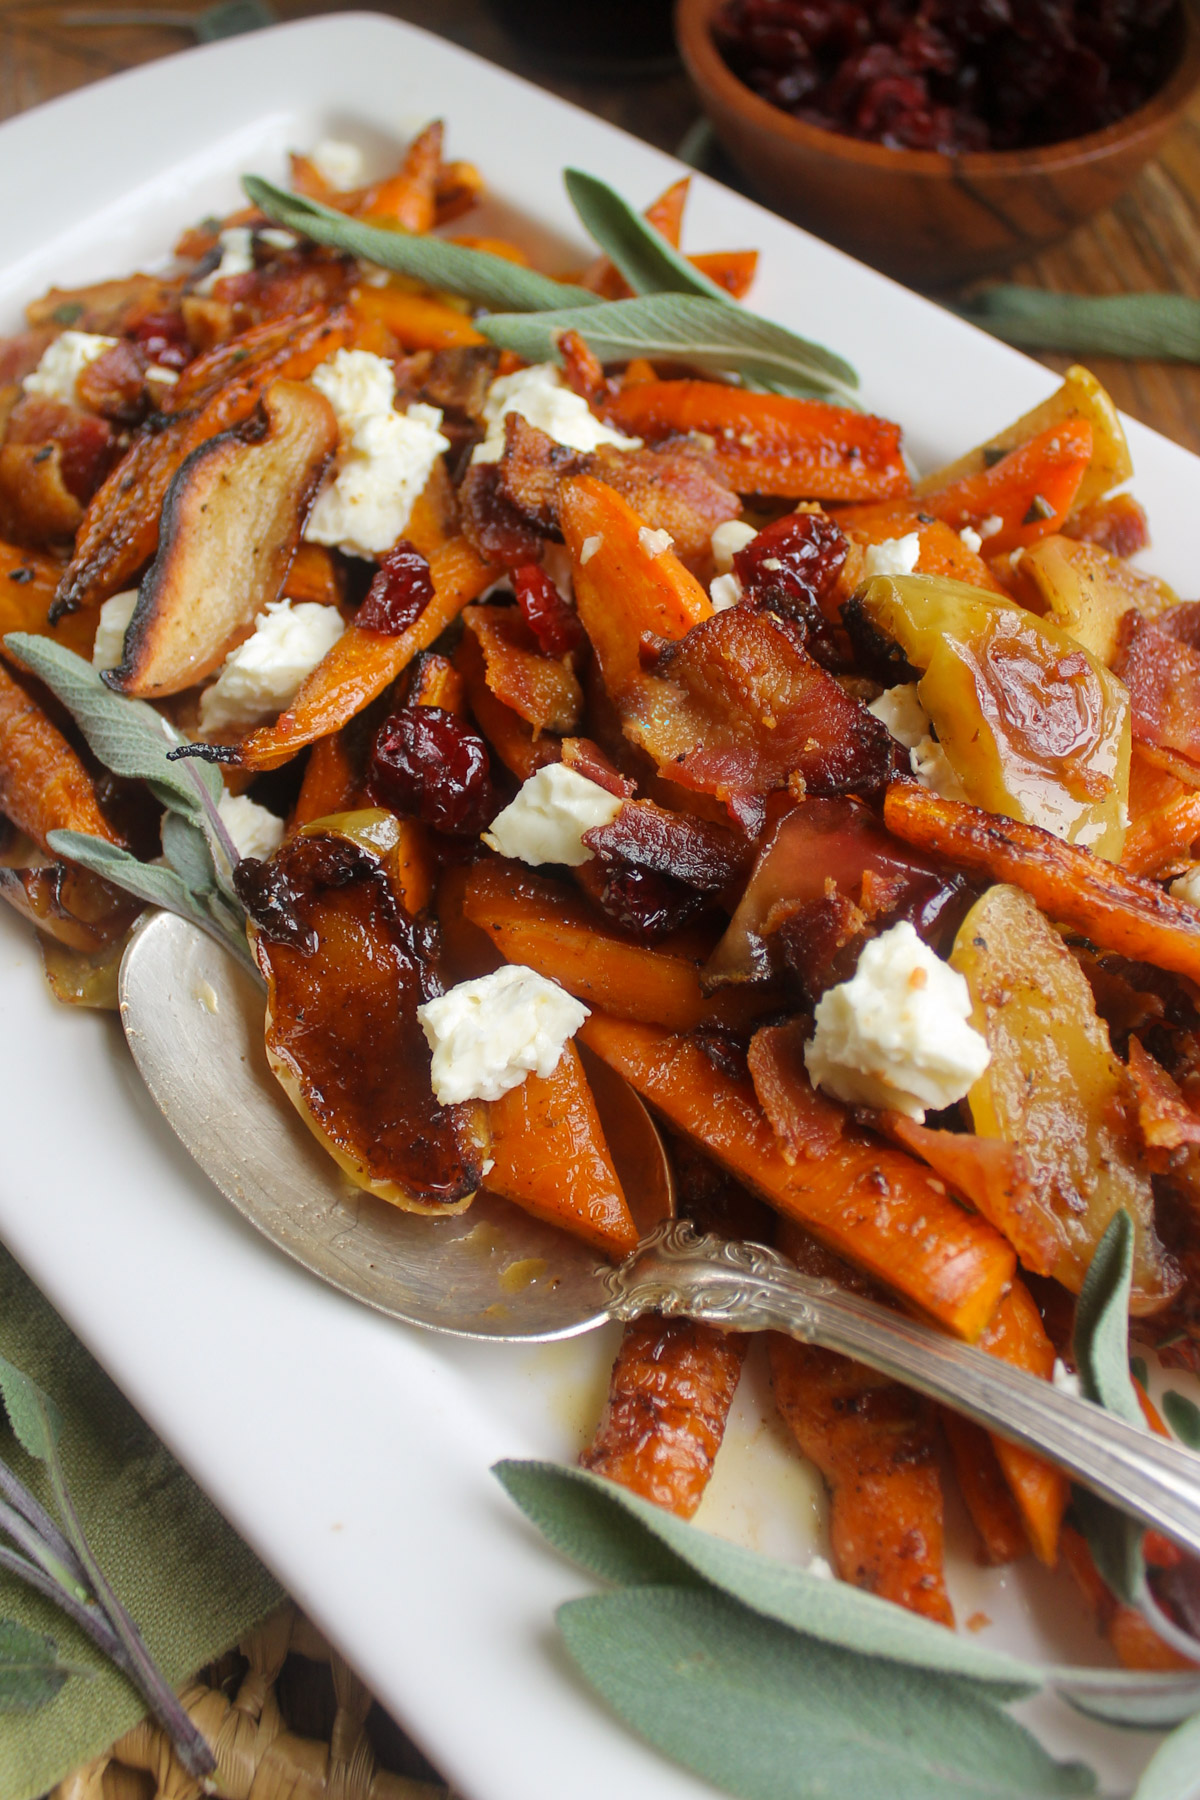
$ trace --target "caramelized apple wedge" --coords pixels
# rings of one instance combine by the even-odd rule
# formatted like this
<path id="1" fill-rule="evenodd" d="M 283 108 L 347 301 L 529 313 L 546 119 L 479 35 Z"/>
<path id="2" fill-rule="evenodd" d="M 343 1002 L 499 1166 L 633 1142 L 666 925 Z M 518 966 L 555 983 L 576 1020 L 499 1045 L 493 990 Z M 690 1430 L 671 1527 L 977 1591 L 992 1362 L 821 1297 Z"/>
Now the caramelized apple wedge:
<path id="1" fill-rule="evenodd" d="M 279 379 L 267 389 L 260 409 L 246 422 L 206 442 L 187 458 L 172 481 L 163 508 L 159 551 L 141 586 L 138 602 L 126 636 L 124 662 L 104 678 L 116 690 L 142 698 L 157 698 L 181 692 L 215 671 L 233 648 L 251 633 L 257 614 L 280 595 L 318 484 L 337 443 L 337 422 L 327 398 L 307 384 Z"/>
<path id="2" fill-rule="evenodd" d="M 485 1110 L 474 1102 L 441 1107 L 434 1098 L 430 1078 L 430 1052 L 416 1015 L 418 1006 L 441 991 L 432 930 L 408 916 L 389 879 L 391 815 L 379 813 L 373 831 L 365 831 L 361 813 L 352 834 L 341 830 L 336 819 L 319 820 L 288 841 L 269 863 L 241 862 L 238 887 L 252 917 L 252 946 L 268 987 L 266 1046 L 271 1069 L 311 1130 L 356 1185 L 408 1211 L 437 1215 L 462 1211 L 475 1195 L 488 1147 Z"/>

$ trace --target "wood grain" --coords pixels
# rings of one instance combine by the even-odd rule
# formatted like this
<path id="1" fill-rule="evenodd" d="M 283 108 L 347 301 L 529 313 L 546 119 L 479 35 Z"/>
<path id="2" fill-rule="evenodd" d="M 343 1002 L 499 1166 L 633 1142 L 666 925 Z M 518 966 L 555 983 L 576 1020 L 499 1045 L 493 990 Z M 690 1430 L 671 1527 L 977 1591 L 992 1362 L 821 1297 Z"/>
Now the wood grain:
<path id="1" fill-rule="evenodd" d="M 1015 269 L 1012 279 L 1064 292 L 1105 293 L 1158 289 L 1200 296 L 1200 101 L 1125 196 L 1060 245 Z M 65 24 L 64 15 L 112 11 L 94 0 L 0 0 L 0 118 L 8 117 L 92 81 L 175 52 L 192 40 L 188 32 L 158 25 Z M 673 150 L 697 115 L 698 107 L 682 72 L 638 80 L 568 76 L 543 67 L 501 29 L 482 0 L 400 0 L 389 9 L 397 16 L 446 37 L 668 150 Z M 1095 358 L 1092 364 L 1123 409 L 1200 453 L 1200 367 Z M 295 0 L 276 0 L 276 11 L 286 20 L 343 9 Z M 154 0 L 155 12 L 172 11 L 185 18 L 198 8 L 184 0 Z M 1045 356 L 1048 367 L 1063 368 L 1071 358 Z"/>

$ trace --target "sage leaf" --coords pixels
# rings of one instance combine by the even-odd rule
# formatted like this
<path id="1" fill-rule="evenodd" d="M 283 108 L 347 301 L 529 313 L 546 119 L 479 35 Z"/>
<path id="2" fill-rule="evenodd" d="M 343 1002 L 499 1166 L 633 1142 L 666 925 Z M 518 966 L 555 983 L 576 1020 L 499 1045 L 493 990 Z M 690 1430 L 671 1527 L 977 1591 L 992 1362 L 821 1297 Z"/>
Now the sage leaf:
<path id="1" fill-rule="evenodd" d="M 205 894 L 195 895 L 180 874 L 165 865 L 143 863 L 123 849 L 88 834 L 59 829 L 48 834 L 47 840 L 52 850 L 118 886 L 145 903 L 173 913 L 202 928 L 253 971 L 254 967 L 239 920 L 231 931 L 225 924 L 226 913 L 215 909 L 221 896 L 213 894 L 211 906 Z"/>
<path id="2" fill-rule="evenodd" d="M 982 1683 L 1005 1699 L 1029 1695 L 1042 1685 L 1043 1671 L 954 1634 L 896 1605 L 843 1582 L 812 1576 L 803 1570 L 704 1532 L 622 1488 L 582 1470 L 535 1462 L 502 1462 L 493 1470 L 511 1497 L 556 1548 L 603 1579 L 628 1584 L 708 1584 L 769 1619 L 834 1646 Z"/>
<path id="3" fill-rule="evenodd" d="M 89 662 L 43 636 L 12 632 L 4 640 L 6 648 L 62 702 L 79 726 L 92 751 L 105 766 L 119 776 L 147 781 L 159 802 L 199 822 L 203 809 L 194 776 L 167 760 L 167 752 L 181 740 L 151 705 L 111 692 Z M 223 789 L 219 772 L 204 765 L 200 777 L 216 803 Z"/>
<path id="4" fill-rule="evenodd" d="M 1133 1222 L 1127 1211 L 1121 1208 L 1114 1216 L 1095 1250 L 1077 1302 L 1073 1347 L 1085 1396 L 1138 1426 L 1145 1424 L 1140 1404 L 1130 1376 L 1128 1350 L 1128 1321 L 1133 1259 Z"/>
<path id="5" fill-rule="evenodd" d="M 601 361 L 627 360 L 637 356 L 678 360 L 708 371 L 728 373 L 791 394 L 837 399 L 851 405 L 859 377 L 842 358 L 753 313 L 727 303 L 695 294 L 659 293 L 582 308 L 571 306 L 533 314 L 506 312 L 479 319 L 476 326 L 488 339 L 534 363 L 557 359 L 560 334 L 568 330 L 578 332 Z"/>
<path id="6" fill-rule="evenodd" d="M 1200 1793 L 1200 1715 L 1182 1725 L 1168 1737 L 1151 1758 L 1134 1793 L 1133 1800 L 1196 1800 Z"/>
<path id="7" fill-rule="evenodd" d="M 956 308 L 960 315 L 997 337 L 1022 348 L 1190 362 L 1200 361 L 1200 300 L 1179 294 L 1143 293 L 1108 296 L 1078 296 L 1013 285 L 991 286 L 969 304 Z"/>
<path id="8" fill-rule="evenodd" d="M 62 1417 L 54 1403 L 34 1381 L 0 1355 L 0 1394 L 17 1440 L 29 1455 L 40 1461 L 49 1463 L 56 1458 L 58 1440 L 62 1430 Z"/>
<path id="9" fill-rule="evenodd" d="M 611 1482 L 578 1468 L 533 1461 L 504 1461 L 492 1470 L 510 1497 L 556 1549 L 603 1580 L 624 1585 L 697 1585 L 704 1582 L 778 1623 L 836 1646 L 976 1683 L 998 1699 L 1018 1698 L 1050 1683 L 1079 1711 L 1107 1721 L 1163 1730 L 1200 1709 L 1200 1676 L 1038 1665 L 996 1652 L 851 1585 L 810 1575 L 805 1570 L 708 1534 Z"/>
<path id="10" fill-rule="evenodd" d="M 370 224 L 280 188 L 258 176 L 248 174 L 241 183 L 248 197 L 273 221 L 327 247 L 341 251 L 493 309 L 518 312 L 600 304 L 597 296 L 574 284 L 563 283 L 495 255 L 424 234 L 414 234 Z"/>
<path id="11" fill-rule="evenodd" d="M 1194 1450 L 1200 1450 L 1200 1408 L 1190 1399 L 1174 1390 L 1167 1390 L 1162 1397 L 1162 1411 L 1166 1422 L 1175 1436 L 1188 1447 Z"/>
<path id="12" fill-rule="evenodd" d="M 206 897 L 217 885 L 217 874 L 211 850 L 205 832 L 181 814 L 168 813 L 163 817 L 161 831 L 164 856 L 171 867 L 195 897 Z"/>
<path id="13" fill-rule="evenodd" d="M 30 1712 L 37 1709 L 55 1697 L 70 1674 L 91 1672 L 59 1661 L 56 1645 L 51 1639 L 29 1629 L 15 1620 L 0 1618 L 0 1713 Z"/>
<path id="14" fill-rule="evenodd" d="M 1131 1356 L 1129 1362 L 1130 1372 L 1139 1383 L 1145 1388 L 1148 1382 L 1148 1367 L 1145 1359 L 1139 1356 Z"/>
<path id="15" fill-rule="evenodd" d="M 580 221 L 637 295 L 670 292 L 701 295 L 730 305 L 728 295 L 714 282 L 686 260 L 634 207 L 600 178 L 572 167 L 564 170 L 564 184 Z"/>
<path id="16" fill-rule="evenodd" d="M 1023 1800 L 1093 1793 L 1096 1779 L 1084 1765 L 1056 1763 L 1026 1730 L 985 1697 L 929 1673 L 804 1638 L 712 1591 L 670 1587 L 635 1587 L 566 1603 L 556 1614 L 568 1651 L 585 1677 L 632 1728 L 667 1755 L 743 1800 L 941 1800 Z"/>

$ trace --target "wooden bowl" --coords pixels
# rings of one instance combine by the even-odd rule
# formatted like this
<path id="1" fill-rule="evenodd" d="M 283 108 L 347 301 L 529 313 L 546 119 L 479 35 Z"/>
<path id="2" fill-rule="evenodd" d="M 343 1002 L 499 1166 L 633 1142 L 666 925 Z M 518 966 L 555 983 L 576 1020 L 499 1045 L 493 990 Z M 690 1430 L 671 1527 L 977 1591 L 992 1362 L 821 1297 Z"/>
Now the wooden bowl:
<path id="1" fill-rule="evenodd" d="M 1183 0 L 1173 69 L 1164 86 L 1146 104 L 1108 128 L 1079 138 L 1023 151 L 951 155 L 888 148 L 804 124 L 759 97 L 730 70 L 715 45 L 710 26 L 723 0 L 677 0 L 676 29 L 681 55 L 717 136 L 758 199 L 822 237 L 905 282 L 922 287 L 944 286 L 1001 269 L 1050 245 L 1117 198 L 1153 155 L 1200 83 L 1200 25 L 1195 0 Z"/>

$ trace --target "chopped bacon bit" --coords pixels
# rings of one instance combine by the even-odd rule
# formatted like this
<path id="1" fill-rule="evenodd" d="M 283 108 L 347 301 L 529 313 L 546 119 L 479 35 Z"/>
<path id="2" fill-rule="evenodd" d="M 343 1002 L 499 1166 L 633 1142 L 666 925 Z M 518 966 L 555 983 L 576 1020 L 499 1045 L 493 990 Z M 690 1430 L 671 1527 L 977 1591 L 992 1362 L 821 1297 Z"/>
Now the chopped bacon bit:
<path id="1" fill-rule="evenodd" d="M 1099 499 L 1078 507 L 1069 514 L 1060 528 L 1063 536 L 1093 544 L 1120 558 L 1128 558 L 1147 548 L 1150 542 L 1148 519 L 1144 508 L 1130 493 L 1120 493 Z"/>
<path id="2" fill-rule="evenodd" d="M 1178 605 L 1156 621 L 1149 621 L 1133 608 L 1124 614 L 1119 627 L 1119 649 L 1112 668 L 1129 689 L 1132 705 L 1132 724 L 1135 740 L 1176 751 L 1200 763 L 1200 602 Z"/>
<path id="3" fill-rule="evenodd" d="M 1149 1150 L 1175 1150 L 1185 1145 L 1200 1143 L 1200 1118 L 1187 1104 L 1173 1079 L 1143 1047 L 1137 1038 L 1130 1036 L 1128 1048 L 1128 1070 L 1136 1096 L 1136 1119 L 1145 1144 Z"/>
<path id="4" fill-rule="evenodd" d="M 667 875 L 701 892 L 714 892 L 723 888 L 746 868 L 749 847 L 742 835 L 689 814 L 668 811 L 648 800 L 628 801 L 613 822 L 586 831 L 583 841 L 595 854 Z"/>
<path id="5" fill-rule="evenodd" d="M 799 1016 L 781 1025 L 764 1026 L 753 1035 L 747 1063 L 756 1094 L 780 1145 L 785 1160 L 793 1165 L 801 1158 L 822 1156 L 834 1146 L 845 1130 L 849 1118 L 844 1108 L 812 1087 L 802 1055 L 809 1032 L 809 1021 Z"/>
<path id="6" fill-rule="evenodd" d="M 567 737 L 562 740 L 562 762 L 616 797 L 631 798 L 635 791 L 635 784 L 620 773 L 601 748 L 588 738 Z"/>

